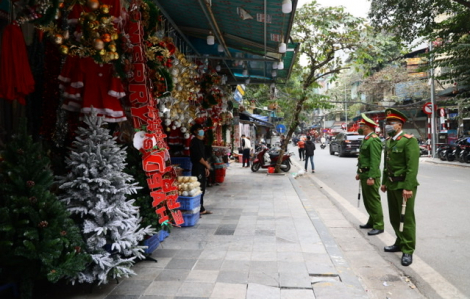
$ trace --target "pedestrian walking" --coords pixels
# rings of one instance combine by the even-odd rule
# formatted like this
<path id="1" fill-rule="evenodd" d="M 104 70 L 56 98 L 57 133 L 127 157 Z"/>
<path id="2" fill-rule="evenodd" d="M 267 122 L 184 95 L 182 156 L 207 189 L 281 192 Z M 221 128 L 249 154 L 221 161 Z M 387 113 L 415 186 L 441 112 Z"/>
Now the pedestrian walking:
<path id="1" fill-rule="evenodd" d="M 305 144 L 304 137 L 301 137 L 297 144 L 298 148 L 300 161 L 305 160 L 305 156 L 304 152 L 305 150 Z"/>
<path id="2" fill-rule="evenodd" d="M 206 210 L 203 204 L 203 200 L 206 188 L 207 178 L 210 174 L 211 166 L 207 161 L 205 155 L 204 135 L 204 131 L 202 125 L 198 124 L 194 124 L 190 129 L 190 130 L 194 137 L 191 141 L 190 146 L 190 157 L 192 165 L 191 175 L 196 177 L 199 182 L 202 193 L 200 199 L 200 214 L 212 214 L 212 212 Z"/>
<path id="3" fill-rule="evenodd" d="M 310 159 L 311 165 L 312 173 L 315 173 L 314 160 L 314 152 L 316 148 L 314 143 L 311 139 L 311 136 L 307 136 L 307 140 L 305 143 L 305 172 L 307 172 L 308 168 L 308 162 Z"/>
<path id="4" fill-rule="evenodd" d="M 358 158 L 356 180 L 360 180 L 363 197 L 364 205 L 369 216 L 367 223 L 359 226 L 362 229 L 371 229 L 368 233 L 368 235 L 376 235 L 384 232 L 384 225 L 383 212 L 381 202 L 381 198 L 379 193 L 381 173 L 380 172 L 380 167 L 382 151 L 382 143 L 380 139 L 375 133 L 375 128 L 379 125 L 364 114 L 361 114 L 362 120 L 359 122 L 360 126 L 358 133 L 365 136 L 365 137 L 362 141 Z"/>
<path id="5" fill-rule="evenodd" d="M 242 135 L 243 156 L 242 161 L 242 167 L 250 167 L 250 163 L 251 147 L 251 141 L 249 137 L 245 137 L 245 135 Z"/>
<path id="6" fill-rule="evenodd" d="M 386 116 L 386 122 L 385 131 L 389 137 L 386 141 L 384 159 L 384 166 L 381 190 L 387 193 L 390 221 L 396 235 L 396 239 L 393 245 L 384 247 L 384 252 L 402 252 L 401 264 L 408 267 L 412 262 L 412 256 L 415 250 L 416 242 L 416 224 L 414 210 L 414 206 L 418 183 L 417 178 L 420 152 L 418 143 L 416 138 L 411 135 L 405 134 L 402 130 L 404 124 L 407 120 L 407 117 L 399 111 L 389 107 L 385 112 Z M 403 232 L 400 229 L 400 221 L 401 217 L 404 222 Z M 402 205 L 407 205 L 403 216 L 401 216 Z"/>

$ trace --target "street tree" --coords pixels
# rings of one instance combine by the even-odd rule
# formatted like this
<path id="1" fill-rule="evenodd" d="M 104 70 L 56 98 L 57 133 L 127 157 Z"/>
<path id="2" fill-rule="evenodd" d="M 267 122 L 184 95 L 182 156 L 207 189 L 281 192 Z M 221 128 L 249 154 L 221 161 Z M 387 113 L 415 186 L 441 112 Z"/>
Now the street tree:
<path id="1" fill-rule="evenodd" d="M 439 22 L 439 16 L 446 15 L 453 15 L 457 11 L 470 10 L 470 1 L 466 0 L 372 0 L 369 15 L 372 25 L 378 29 L 393 33 L 399 40 L 410 43 L 418 38 L 427 36 L 433 32 Z"/>
<path id="2" fill-rule="evenodd" d="M 289 141 L 293 133 L 301 121 L 299 118 L 304 108 L 304 104 L 310 99 L 314 101 L 320 97 L 314 93 L 314 89 L 319 87 L 319 81 L 324 78 L 329 78 L 333 81 L 339 72 L 346 67 L 343 63 L 342 58 L 347 52 L 352 51 L 363 45 L 369 46 L 366 40 L 368 38 L 367 31 L 364 19 L 355 17 L 347 12 L 341 7 L 320 7 L 315 0 L 298 9 L 291 33 L 292 40 L 300 43 L 300 51 L 302 58 L 306 60 L 306 66 L 302 66 L 297 59 L 294 68 L 294 73 L 300 80 L 300 87 L 294 90 L 290 90 L 289 94 L 295 102 L 292 118 L 287 135 L 280 154 L 283 155 Z M 276 168 L 276 173 L 280 169 L 280 161 Z M 312 102 L 312 106 L 316 105 Z"/>
<path id="3" fill-rule="evenodd" d="M 454 86 L 453 94 L 454 98 L 445 102 L 451 104 L 457 104 L 459 111 L 463 112 L 462 107 L 468 106 L 470 102 L 469 96 L 470 76 L 469 72 L 470 66 L 470 39 L 469 35 L 470 27 L 468 20 L 470 16 L 470 1 L 466 0 L 389 0 L 381 1 L 373 0 L 371 6 L 370 17 L 374 26 L 394 33 L 398 40 L 410 42 L 419 37 L 432 42 L 433 50 L 428 53 L 431 62 L 428 66 L 437 70 L 434 78 L 439 85 L 450 85 Z M 458 118 L 460 129 L 462 124 L 462 119 L 467 116 L 460 112 Z"/>

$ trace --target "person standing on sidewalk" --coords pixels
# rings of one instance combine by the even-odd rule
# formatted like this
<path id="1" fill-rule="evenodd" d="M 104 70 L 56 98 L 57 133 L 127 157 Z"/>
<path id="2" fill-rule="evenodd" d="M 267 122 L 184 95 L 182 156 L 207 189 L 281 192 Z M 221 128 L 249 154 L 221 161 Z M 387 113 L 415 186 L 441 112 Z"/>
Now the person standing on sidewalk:
<path id="1" fill-rule="evenodd" d="M 190 146 L 190 157 L 192 165 L 191 175 L 196 177 L 199 182 L 202 193 L 200 199 L 200 214 L 212 214 L 212 212 L 206 210 L 203 204 L 203 200 L 206 188 L 207 178 L 210 174 L 211 166 L 207 161 L 205 155 L 204 135 L 204 131 L 202 125 L 198 124 L 194 124 L 190 129 L 190 130 L 194 137 L 191 141 Z"/>
<path id="2" fill-rule="evenodd" d="M 305 172 L 307 172 L 308 166 L 308 162 L 310 159 L 311 163 L 312 173 L 315 173 L 314 160 L 314 152 L 316 148 L 314 143 L 311 139 L 311 136 L 307 136 L 307 140 L 305 143 Z"/>
<path id="3" fill-rule="evenodd" d="M 369 118 L 365 114 L 361 114 L 362 120 L 359 122 L 360 126 L 358 133 L 365 136 L 361 144 L 358 159 L 356 179 L 360 181 L 363 197 L 364 205 L 369 216 L 367 223 L 363 225 L 358 225 L 362 229 L 371 229 L 368 233 L 368 235 L 376 235 L 384 232 L 384 225 L 383 212 L 381 202 L 381 198 L 379 193 L 381 172 L 380 167 L 382 151 L 382 143 L 380 139 L 374 132 L 378 124 Z"/>
<path id="4" fill-rule="evenodd" d="M 303 135 L 298 142 L 297 144 L 298 148 L 300 161 L 305 160 L 305 143 Z"/>
<path id="5" fill-rule="evenodd" d="M 243 152 L 242 167 L 246 167 L 250 167 L 250 163 L 251 145 L 251 141 L 249 137 L 245 137 L 243 134 L 243 139 L 242 144 L 243 148 Z M 246 163 L 246 166 L 245 165 Z"/>
<path id="6" fill-rule="evenodd" d="M 417 178 L 419 163 L 420 152 L 418 143 L 416 138 L 411 135 L 405 134 L 402 130 L 404 124 L 407 120 L 406 116 L 398 110 L 390 108 L 385 110 L 386 118 L 386 122 L 385 131 L 390 137 L 386 140 L 383 176 L 381 190 L 387 193 L 390 221 L 396 235 L 396 239 L 393 245 L 384 247 L 384 252 L 402 252 L 401 264 L 408 267 L 412 262 L 412 255 L 414 252 L 416 244 L 416 224 L 414 210 L 414 206 L 418 183 Z M 404 226 L 402 232 L 399 230 L 402 206 L 403 201 L 406 203 L 405 213 L 403 218 Z"/>

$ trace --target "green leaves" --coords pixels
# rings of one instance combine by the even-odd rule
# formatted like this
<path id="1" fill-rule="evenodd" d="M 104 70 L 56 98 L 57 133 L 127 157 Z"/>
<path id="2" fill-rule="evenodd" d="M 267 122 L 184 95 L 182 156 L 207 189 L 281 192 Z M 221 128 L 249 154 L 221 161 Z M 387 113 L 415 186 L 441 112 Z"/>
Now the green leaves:
<path id="1" fill-rule="evenodd" d="M 61 269 L 64 255 L 71 251 L 70 246 L 84 246 L 77 227 L 73 223 L 64 207 L 49 190 L 53 183 L 49 160 L 42 150 L 39 143 L 34 143 L 31 137 L 26 132 L 26 123 L 22 122 L 20 132 L 13 137 L 11 142 L 7 144 L 1 155 L 4 159 L 0 164 L 0 264 L 3 270 L 0 274 L 0 280 L 13 281 L 24 281 L 31 289 L 24 291 L 24 294 L 31 294 L 32 281 L 45 278 L 51 268 Z M 75 257 L 74 275 L 83 269 L 89 257 L 83 253 Z M 59 270 L 58 278 L 64 278 L 64 273 Z M 67 235 L 61 235 L 61 231 L 66 231 Z"/>

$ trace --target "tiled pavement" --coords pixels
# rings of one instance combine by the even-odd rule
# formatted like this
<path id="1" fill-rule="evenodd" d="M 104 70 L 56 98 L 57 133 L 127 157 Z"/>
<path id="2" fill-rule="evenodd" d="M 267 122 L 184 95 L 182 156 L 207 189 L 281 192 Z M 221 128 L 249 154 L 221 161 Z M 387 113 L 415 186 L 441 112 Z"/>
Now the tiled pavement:
<path id="1" fill-rule="evenodd" d="M 214 213 L 203 216 L 194 227 L 174 228 L 170 235 L 151 255 L 159 262 L 141 261 L 133 267 L 138 276 L 94 288 L 70 287 L 65 288 L 49 298 L 69 299 L 73 298 L 128 299 L 140 298 L 147 299 L 180 298 L 247 298 L 252 299 L 303 298 L 368 298 L 367 293 L 348 265 L 327 229 L 323 229 L 322 223 L 312 210 L 304 207 L 305 196 L 295 180 L 288 175 L 267 175 L 265 170 L 255 173 L 237 163 L 232 163 L 228 169 L 224 184 L 206 189 L 205 206 Z"/>

